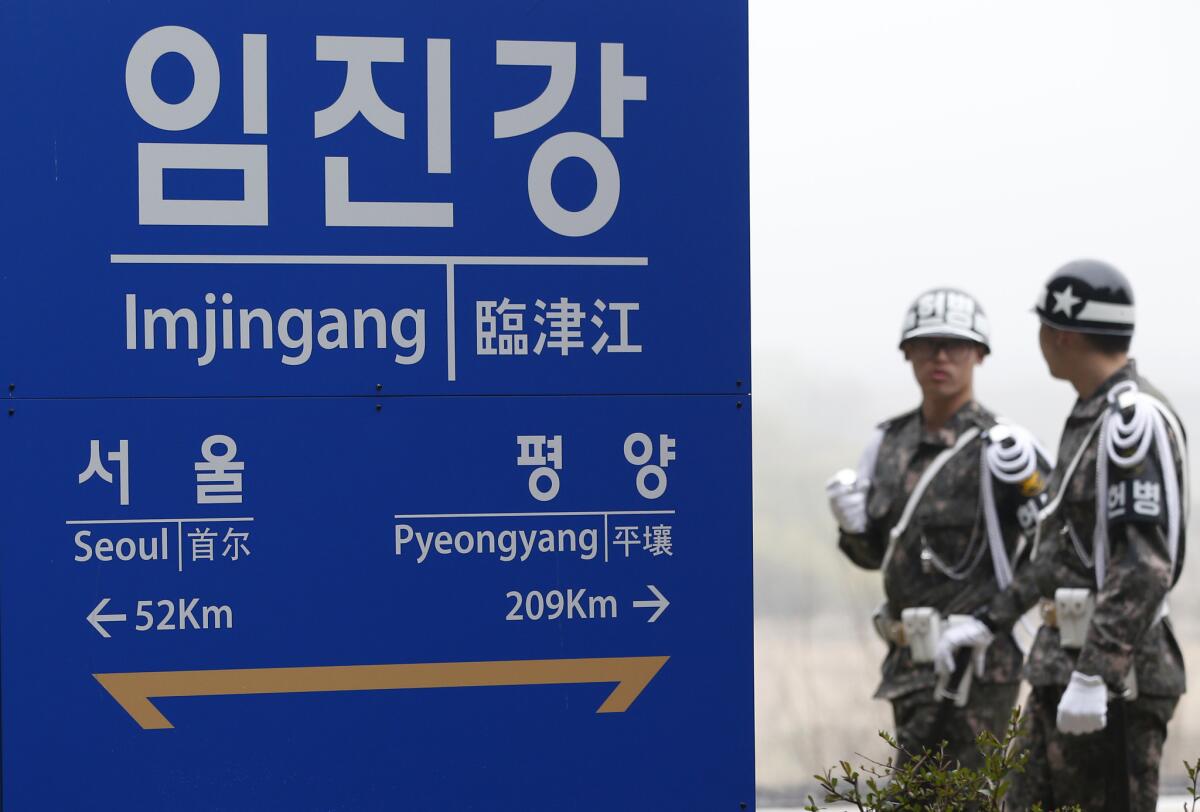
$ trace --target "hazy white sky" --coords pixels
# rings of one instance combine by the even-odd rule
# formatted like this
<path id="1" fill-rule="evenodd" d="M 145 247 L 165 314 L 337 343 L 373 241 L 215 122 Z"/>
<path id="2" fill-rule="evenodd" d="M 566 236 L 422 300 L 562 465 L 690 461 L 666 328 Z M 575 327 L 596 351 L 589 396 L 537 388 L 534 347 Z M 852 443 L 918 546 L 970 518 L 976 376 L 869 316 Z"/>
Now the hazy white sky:
<path id="1" fill-rule="evenodd" d="M 1047 376 L 1036 346 L 1036 318 L 1028 313 L 1040 284 L 1058 265 L 1088 255 L 1113 262 L 1134 281 L 1139 319 L 1133 354 L 1194 425 L 1200 424 L 1200 387 L 1193 383 L 1200 238 L 1200 4 L 1189 2 L 894 0 L 750 0 L 752 262 L 756 407 L 771 408 L 771 394 L 801 374 L 845 374 L 876 381 L 884 402 L 915 402 L 916 392 L 895 348 L 903 308 L 925 287 L 952 283 L 976 294 L 992 319 L 995 351 L 979 377 L 981 396 L 1018 419 L 1057 430 L 1074 395 Z M 1031 415 L 1032 402 L 1052 403 L 1052 416 Z"/>

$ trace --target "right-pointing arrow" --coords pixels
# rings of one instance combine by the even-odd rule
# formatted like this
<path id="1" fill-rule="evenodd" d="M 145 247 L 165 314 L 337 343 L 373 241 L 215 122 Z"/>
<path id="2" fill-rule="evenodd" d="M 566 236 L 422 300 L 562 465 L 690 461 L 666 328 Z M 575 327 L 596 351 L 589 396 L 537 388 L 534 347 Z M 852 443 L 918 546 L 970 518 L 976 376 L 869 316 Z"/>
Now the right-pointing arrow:
<path id="1" fill-rule="evenodd" d="M 647 588 L 654 594 L 656 600 L 636 600 L 631 603 L 636 608 L 656 608 L 656 611 L 649 617 L 647 622 L 652 623 L 656 621 L 663 612 L 669 606 L 669 602 L 665 597 L 653 584 L 647 584 Z"/>
<path id="2" fill-rule="evenodd" d="M 91 624 L 102 637 L 107 638 L 112 637 L 109 633 L 101 624 L 105 622 L 122 621 L 127 621 L 127 615 L 123 613 L 117 614 L 100 614 L 110 601 L 110 598 L 102 598 L 98 604 L 87 617 L 87 621 Z"/>

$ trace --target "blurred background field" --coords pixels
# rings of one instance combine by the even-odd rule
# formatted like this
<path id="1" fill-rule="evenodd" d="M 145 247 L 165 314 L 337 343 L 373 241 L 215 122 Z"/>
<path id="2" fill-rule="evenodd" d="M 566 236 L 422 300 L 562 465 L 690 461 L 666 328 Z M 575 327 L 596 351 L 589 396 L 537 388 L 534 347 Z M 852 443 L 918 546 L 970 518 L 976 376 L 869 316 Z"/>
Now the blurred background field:
<path id="1" fill-rule="evenodd" d="M 761 801 L 799 799 L 812 773 L 856 752 L 882 753 L 876 731 L 890 726 L 890 706 L 871 700 L 883 651 L 867 620 L 882 594 L 878 574 L 859 571 L 839 555 L 822 485 L 834 470 L 854 463 L 875 422 L 917 405 L 918 391 L 895 345 L 904 308 L 920 291 L 952 283 L 979 297 L 993 322 L 994 352 L 977 373 L 977 393 L 984 404 L 1033 430 L 1052 449 L 1075 396 L 1068 384 L 1050 379 L 1038 352 L 1032 302 L 1043 279 L 1062 263 L 1084 255 L 1105 259 L 1128 273 L 1137 294 L 1138 326 L 1132 352 L 1143 372 L 1169 395 L 1186 425 L 1200 428 L 1197 301 L 1200 297 L 1200 98 L 1200 7 L 1186 2 L 959 2 L 955 0 L 751 0 L 752 269 L 754 336 L 757 777 Z M 1200 670 L 1200 555 L 1195 552 L 1172 598 L 1172 618 L 1194 678 Z M 1200 756 L 1200 697 L 1185 696 L 1171 728 L 1163 773 L 1166 785 L 1182 786 L 1182 759 Z"/>

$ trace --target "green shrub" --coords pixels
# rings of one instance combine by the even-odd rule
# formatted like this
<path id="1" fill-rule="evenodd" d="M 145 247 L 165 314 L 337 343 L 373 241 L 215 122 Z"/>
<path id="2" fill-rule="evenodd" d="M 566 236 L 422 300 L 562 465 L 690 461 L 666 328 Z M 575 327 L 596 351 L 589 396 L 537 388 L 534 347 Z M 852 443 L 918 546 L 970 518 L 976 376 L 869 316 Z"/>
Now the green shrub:
<path id="1" fill-rule="evenodd" d="M 1028 758 L 1028 752 L 1017 753 L 1013 743 L 1020 731 L 1020 710 L 1015 708 L 1001 740 L 990 732 L 981 733 L 977 741 L 984 762 L 978 769 L 960 766 L 945 755 L 945 741 L 935 750 L 913 753 L 904 750 L 890 734 L 881 731 L 879 735 L 897 755 L 881 763 L 867 759 L 871 763 L 854 768 L 848 760 L 839 762 L 840 775 L 834 775 L 833 768 L 814 776 L 822 789 L 825 803 L 848 803 L 862 812 L 958 812 L 962 810 L 980 810 L 984 812 L 1001 812 L 1013 773 L 1022 770 Z M 821 808 L 810 794 L 805 809 L 818 812 Z"/>
<path id="2" fill-rule="evenodd" d="M 966 810 L 1001 812 L 1012 774 L 1023 770 L 1029 756 L 1027 751 L 1017 752 L 1014 743 L 1021 729 L 1020 712 L 1018 708 L 1013 711 L 1002 740 L 987 731 L 976 739 L 984 763 L 977 769 L 961 766 L 945 756 L 945 741 L 937 749 L 915 754 L 904 750 L 892 736 L 882 730 L 879 735 L 896 754 L 905 758 L 890 757 L 883 763 L 868 759 L 870 765 L 860 765 L 857 770 L 846 760 L 838 762 L 839 776 L 831 769 L 814 776 L 822 790 L 824 803 L 848 803 L 862 812 L 959 812 Z M 1189 781 L 1190 802 L 1184 804 L 1184 812 L 1200 812 L 1200 762 L 1199 758 L 1195 764 L 1184 763 Z M 805 810 L 817 812 L 822 809 L 810 794 Z M 1058 812 L 1080 811 L 1078 806 L 1061 808 Z M 1030 812 L 1043 812 L 1039 804 Z"/>
<path id="3" fill-rule="evenodd" d="M 1197 786 L 1200 781 L 1200 758 L 1198 758 L 1195 764 L 1189 764 L 1185 759 L 1184 764 L 1190 783 L 1188 788 L 1191 796 L 1191 802 L 1184 804 L 1184 812 L 1200 812 L 1200 787 Z"/>

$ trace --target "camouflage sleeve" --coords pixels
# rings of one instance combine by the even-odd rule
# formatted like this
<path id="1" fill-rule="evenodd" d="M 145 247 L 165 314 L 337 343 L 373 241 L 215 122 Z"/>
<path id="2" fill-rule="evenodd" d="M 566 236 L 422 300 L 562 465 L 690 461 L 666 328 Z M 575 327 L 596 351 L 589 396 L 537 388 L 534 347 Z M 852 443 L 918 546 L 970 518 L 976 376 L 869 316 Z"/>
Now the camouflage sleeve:
<path id="1" fill-rule="evenodd" d="M 1141 465 L 1127 470 L 1110 465 L 1111 479 L 1106 495 L 1107 515 L 1097 517 L 1098 521 L 1108 521 L 1109 550 L 1105 577 L 1097 596 L 1096 606 L 1085 643 L 1077 662 L 1076 671 L 1101 676 L 1110 687 L 1121 688 L 1133 663 L 1133 652 L 1138 642 L 1154 621 L 1172 583 L 1173 567 L 1167 539 L 1168 515 L 1161 470 L 1153 447 Z"/>
<path id="2" fill-rule="evenodd" d="M 981 619 L 994 631 L 1009 631 L 1020 617 L 1037 603 L 1040 596 L 1037 571 L 1038 563 L 1025 554 L 1017 564 L 1013 582 L 1004 590 L 997 593 L 981 615 Z"/>
<path id="3" fill-rule="evenodd" d="M 875 570 L 880 568 L 886 551 L 887 541 L 884 534 L 870 522 L 865 533 L 850 533 L 840 530 L 838 545 L 840 550 L 854 563 L 864 569 Z"/>
<path id="4" fill-rule="evenodd" d="M 1022 482 L 1005 486 L 1003 491 L 1002 522 L 1005 537 L 1017 552 L 1013 562 L 1013 582 L 1006 589 L 999 591 L 979 614 L 980 619 L 993 630 L 1008 631 L 1022 615 L 1036 604 L 1041 594 L 1037 570 L 1038 564 L 1031 555 L 1037 524 L 1038 512 L 1047 502 L 1046 484 L 1053 466 L 1039 453 L 1037 468 L 1031 476 Z"/>

